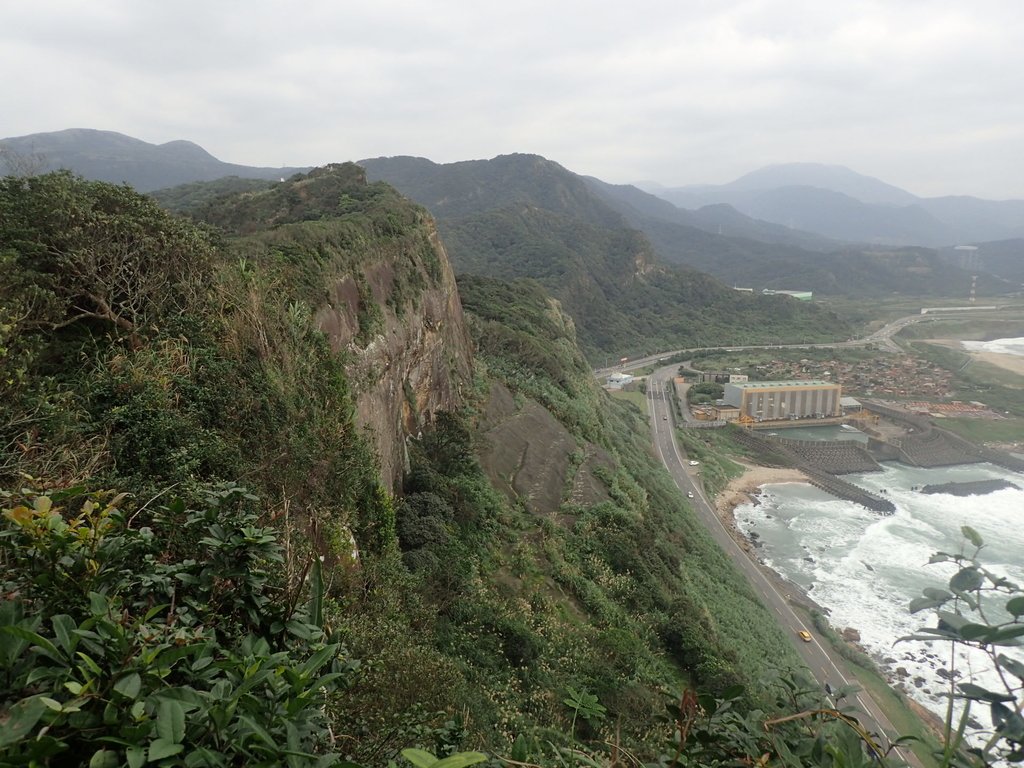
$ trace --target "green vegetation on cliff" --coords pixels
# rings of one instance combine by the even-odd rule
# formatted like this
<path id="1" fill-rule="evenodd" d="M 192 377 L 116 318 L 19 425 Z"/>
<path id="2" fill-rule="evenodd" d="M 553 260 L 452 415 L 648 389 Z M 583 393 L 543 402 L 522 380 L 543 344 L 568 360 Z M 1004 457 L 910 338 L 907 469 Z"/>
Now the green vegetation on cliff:
<path id="1" fill-rule="evenodd" d="M 575 341 L 573 323 L 537 285 L 467 277 L 461 285 L 481 363 L 467 408 L 393 419 L 410 460 L 400 493 L 391 496 L 373 451 L 383 438 L 356 426 L 357 401 L 387 373 L 359 368 L 400 316 L 408 321 L 442 263 L 426 215 L 382 185 L 368 185 L 354 167 L 338 165 L 270 188 L 210 201 L 202 217 L 222 228 L 217 232 L 170 216 L 130 190 L 58 174 L 0 181 L 0 489 L 3 589 L 0 709 L 15 715 L 0 723 L 0 753 L 7 764 L 178 765 L 337 765 L 340 758 L 381 766 L 412 745 L 440 756 L 470 747 L 553 766 L 579 741 L 598 757 L 622 746 L 655 763 L 708 765 L 783 753 L 794 763 L 835 765 L 814 739 L 827 737 L 816 725 L 809 736 L 784 721 L 765 730 L 765 711 L 799 711 L 821 703 L 813 687 L 774 677 L 795 662 L 792 648 L 695 519 L 649 451 L 647 435 L 631 405 L 613 403 L 597 389 Z M 538 482 L 495 476 L 487 434 L 525 414 L 558 438 L 550 454 L 568 467 L 553 495 Z M 356 323 L 344 333 L 326 334 L 316 319 L 348 280 L 355 286 Z M 460 320 L 439 310 L 417 330 L 423 340 Z M 392 266 L 377 283 L 355 277 L 372 260 Z M 449 357 L 435 365 L 454 379 L 466 375 Z M 421 402 L 411 387 L 396 394 L 411 411 Z M 840 729 L 853 739 L 841 754 L 863 756 L 855 731 Z M 686 685 L 719 694 L 722 700 L 683 694 Z M 541 449 L 540 435 L 527 435 L 527 449 Z M 407 753 L 416 765 L 432 764 L 422 753 Z"/>

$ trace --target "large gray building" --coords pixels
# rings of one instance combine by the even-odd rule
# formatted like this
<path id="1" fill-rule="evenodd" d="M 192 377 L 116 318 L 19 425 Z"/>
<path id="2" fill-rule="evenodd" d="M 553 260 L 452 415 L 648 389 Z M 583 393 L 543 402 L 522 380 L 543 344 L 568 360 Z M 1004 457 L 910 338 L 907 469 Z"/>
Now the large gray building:
<path id="1" fill-rule="evenodd" d="M 725 384 L 723 401 L 738 408 L 741 417 L 745 416 L 757 421 L 763 421 L 840 416 L 841 385 L 821 380 L 794 381 L 753 381 Z"/>

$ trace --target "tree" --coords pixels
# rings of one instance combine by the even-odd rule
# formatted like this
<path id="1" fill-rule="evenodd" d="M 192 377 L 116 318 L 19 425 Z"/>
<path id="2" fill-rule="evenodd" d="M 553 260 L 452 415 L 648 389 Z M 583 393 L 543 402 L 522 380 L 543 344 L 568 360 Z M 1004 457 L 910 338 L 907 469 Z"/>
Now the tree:
<path id="1" fill-rule="evenodd" d="M 191 224 L 171 217 L 150 200 L 126 186 L 86 181 L 64 171 L 26 178 L 8 177 L 0 180 L 0 254 L 13 254 L 13 267 L 38 290 L 45 291 L 54 301 L 34 303 L 38 312 L 28 319 L 31 326 L 54 330 L 86 320 L 100 321 L 126 337 L 136 347 L 143 327 L 159 322 L 164 315 L 182 310 L 201 288 L 210 269 L 211 246 L 207 233 Z"/>

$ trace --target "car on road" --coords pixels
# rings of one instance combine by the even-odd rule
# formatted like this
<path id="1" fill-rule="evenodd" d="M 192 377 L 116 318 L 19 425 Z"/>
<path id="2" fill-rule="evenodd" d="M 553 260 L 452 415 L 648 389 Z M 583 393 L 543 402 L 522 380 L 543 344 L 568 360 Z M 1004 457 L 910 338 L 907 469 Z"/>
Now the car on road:
<path id="1" fill-rule="evenodd" d="M 666 415 L 664 415 L 663 418 L 664 421 L 666 421 L 668 420 L 668 416 Z"/>
<path id="2" fill-rule="evenodd" d="M 811 642 L 812 638 L 811 634 L 806 630 L 799 630 L 797 634 L 804 642 Z"/>
<path id="3" fill-rule="evenodd" d="M 696 460 L 691 460 L 688 462 L 689 466 L 697 466 L 701 463 L 700 462 Z"/>
<path id="4" fill-rule="evenodd" d="M 687 497 L 691 499 L 694 498 L 694 494 L 691 490 L 690 492 L 687 492 Z"/>

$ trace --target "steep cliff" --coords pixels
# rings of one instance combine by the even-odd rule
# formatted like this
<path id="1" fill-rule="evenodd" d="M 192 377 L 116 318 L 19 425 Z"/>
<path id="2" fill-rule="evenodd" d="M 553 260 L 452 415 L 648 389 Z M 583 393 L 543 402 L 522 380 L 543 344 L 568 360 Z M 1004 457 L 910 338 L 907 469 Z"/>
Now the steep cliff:
<path id="1" fill-rule="evenodd" d="M 315 317 L 317 326 L 329 336 L 333 350 L 350 352 L 347 367 L 356 392 L 356 422 L 370 430 L 380 461 L 381 476 L 396 489 L 408 462 L 404 438 L 414 434 L 440 410 L 455 410 L 461 405 L 472 370 L 471 347 L 451 266 L 432 222 L 425 218 L 421 223 L 430 248 L 426 261 L 436 260 L 440 276 L 433 278 L 430 265 L 414 261 L 424 253 L 407 252 L 398 254 L 411 260 L 426 283 L 416 298 L 403 307 L 396 307 L 396 274 L 402 270 L 393 257 L 384 255 L 334 283 L 329 301 L 321 306 Z M 361 334 L 360 312 L 372 312 L 360 292 L 361 282 L 369 287 L 371 301 L 381 310 L 375 334 Z"/>
<path id="2" fill-rule="evenodd" d="M 279 263 L 305 285 L 315 325 L 327 335 L 333 350 L 343 356 L 356 403 L 356 423 L 368 430 L 380 462 L 381 478 L 393 489 L 398 489 L 407 461 L 405 438 L 418 433 L 437 411 L 458 409 L 472 373 L 472 354 L 453 271 L 432 219 L 423 209 L 405 200 L 384 183 L 368 184 L 363 170 L 354 164 L 329 165 L 257 191 L 225 197 L 203 205 L 191 215 L 240 236 L 231 246 L 239 257 Z"/>

